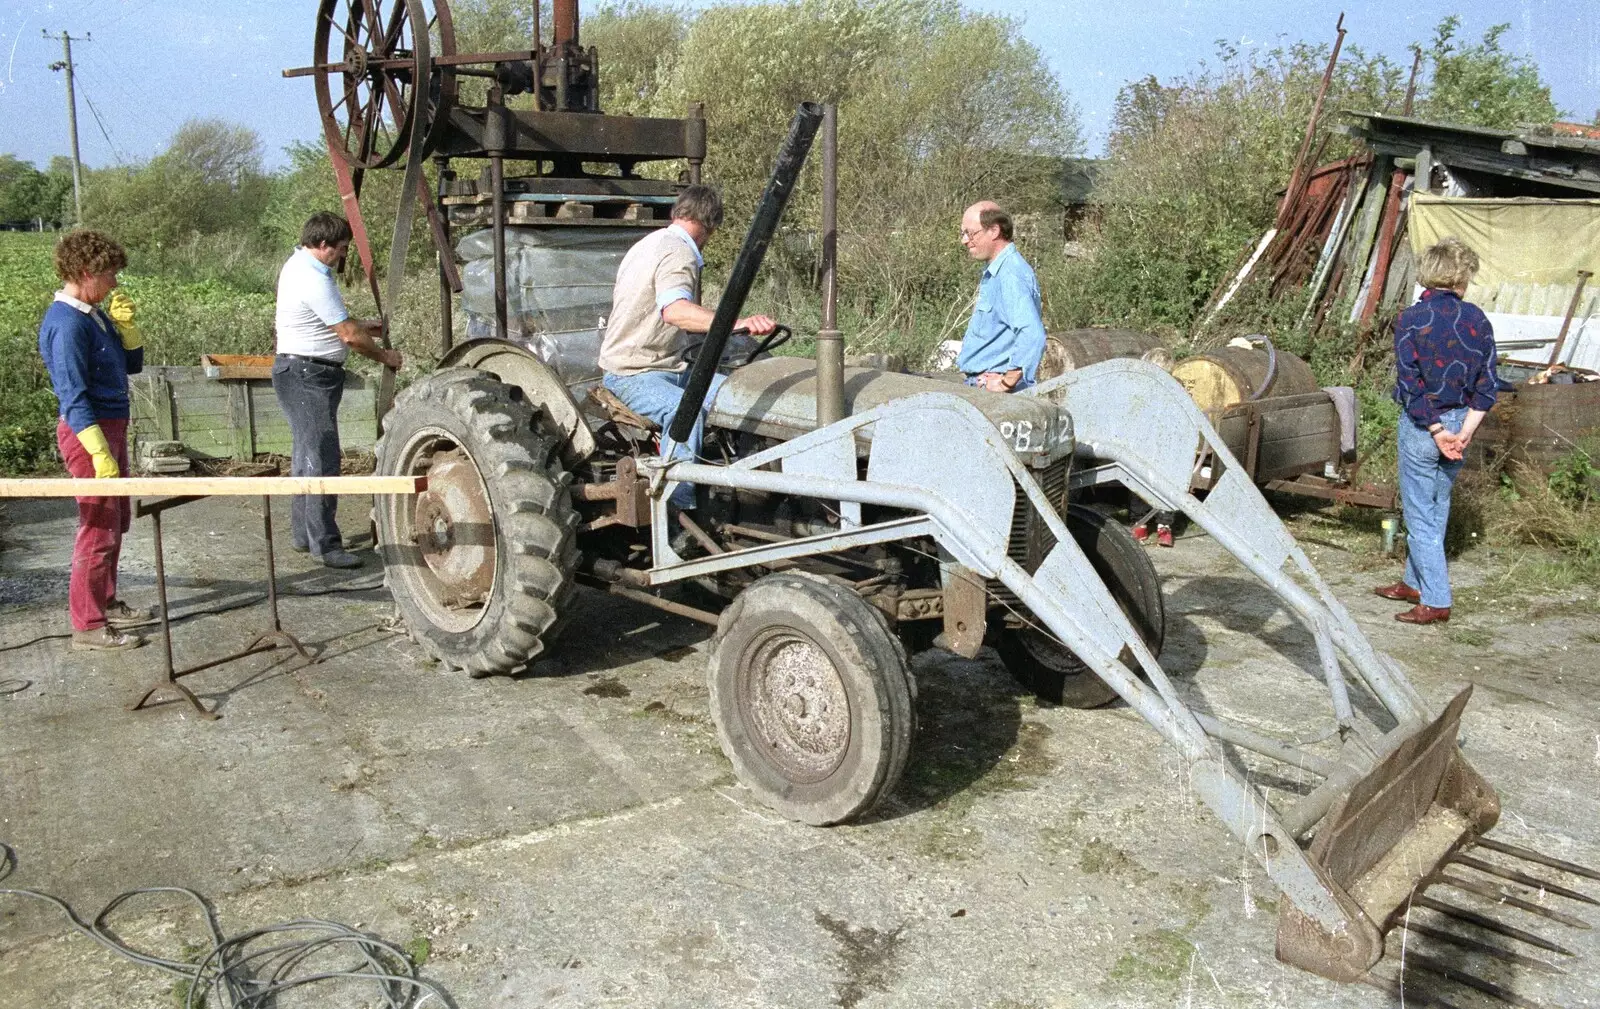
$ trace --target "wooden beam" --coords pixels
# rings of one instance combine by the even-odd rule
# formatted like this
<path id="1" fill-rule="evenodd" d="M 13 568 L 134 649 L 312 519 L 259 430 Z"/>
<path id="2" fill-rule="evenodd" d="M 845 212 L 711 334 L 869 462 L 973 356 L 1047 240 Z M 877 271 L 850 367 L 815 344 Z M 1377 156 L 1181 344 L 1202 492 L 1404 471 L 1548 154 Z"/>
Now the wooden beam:
<path id="1" fill-rule="evenodd" d="M 107 479 L 29 478 L 0 479 L 0 498 L 122 497 L 187 496 L 270 496 L 312 494 L 414 494 L 427 490 L 427 477 L 385 476 L 277 477 L 144 477 Z"/>

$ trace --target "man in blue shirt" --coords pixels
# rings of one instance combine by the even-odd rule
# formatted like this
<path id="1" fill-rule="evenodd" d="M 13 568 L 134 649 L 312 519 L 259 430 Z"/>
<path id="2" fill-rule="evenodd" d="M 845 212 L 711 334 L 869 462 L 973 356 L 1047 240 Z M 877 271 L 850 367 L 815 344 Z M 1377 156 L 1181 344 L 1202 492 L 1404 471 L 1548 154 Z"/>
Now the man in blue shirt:
<path id="1" fill-rule="evenodd" d="M 992 201 L 982 201 L 966 209 L 962 219 L 960 239 L 972 257 L 985 261 L 973 315 L 965 332 L 956 365 L 965 374 L 967 385 L 1007 394 L 1034 385 L 1046 342 L 1046 333 L 1041 314 L 1041 297 L 1034 272 L 1013 245 L 1013 225 L 1010 216 Z"/>

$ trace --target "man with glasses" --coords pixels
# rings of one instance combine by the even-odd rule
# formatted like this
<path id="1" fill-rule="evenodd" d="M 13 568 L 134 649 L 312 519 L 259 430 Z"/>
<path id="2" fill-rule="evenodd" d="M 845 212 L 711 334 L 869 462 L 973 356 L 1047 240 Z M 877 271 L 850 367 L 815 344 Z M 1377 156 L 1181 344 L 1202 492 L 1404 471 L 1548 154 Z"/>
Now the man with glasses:
<path id="1" fill-rule="evenodd" d="M 1013 244 L 1013 219 L 993 201 L 982 201 L 965 210 L 959 238 L 972 257 L 987 262 L 981 277 L 974 312 L 964 335 L 956 366 L 966 375 L 966 385 L 1009 394 L 1033 386 L 1046 344 L 1046 333 L 1041 314 L 1041 298 L 1035 273 Z"/>

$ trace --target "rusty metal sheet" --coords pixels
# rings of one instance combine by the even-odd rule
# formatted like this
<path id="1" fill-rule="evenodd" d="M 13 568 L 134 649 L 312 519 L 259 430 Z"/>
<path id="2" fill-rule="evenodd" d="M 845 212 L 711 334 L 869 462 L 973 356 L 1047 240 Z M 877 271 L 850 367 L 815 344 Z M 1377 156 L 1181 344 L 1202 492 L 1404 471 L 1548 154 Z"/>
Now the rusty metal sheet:
<path id="1" fill-rule="evenodd" d="M 980 649 L 986 633 L 987 593 L 984 579 L 966 567 L 959 565 L 950 565 L 945 572 L 943 623 L 947 649 L 965 658 L 974 658 Z"/>

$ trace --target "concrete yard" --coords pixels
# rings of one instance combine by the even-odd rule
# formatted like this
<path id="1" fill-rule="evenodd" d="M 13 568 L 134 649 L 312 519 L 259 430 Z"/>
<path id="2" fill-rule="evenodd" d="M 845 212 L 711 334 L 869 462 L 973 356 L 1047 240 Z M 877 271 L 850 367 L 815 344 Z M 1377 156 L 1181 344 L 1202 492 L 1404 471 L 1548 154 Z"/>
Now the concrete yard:
<path id="1" fill-rule="evenodd" d="M 323 657 L 312 667 L 280 650 L 187 679 L 225 717 L 208 724 L 177 705 L 125 710 L 161 671 L 157 647 L 113 657 L 68 652 L 64 632 L 73 503 L 18 501 L 0 510 L 0 833 L 21 862 L 4 884 L 56 893 L 89 917 L 121 890 L 159 884 L 189 886 L 211 899 L 227 934 L 306 916 L 342 921 L 428 953 L 423 970 L 463 1007 L 749 1007 L 1392 1006 L 1399 1000 L 1369 987 L 1335 985 L 1274 960 L 1277 891 L 1185 785 L 1176 756 L 1125 706 L 1087 712 L 1040 706 L 1019 691 L 989 651 L 973 662 L 929 652 L 916 660 L 922 730 L 904 783 L 868 823 L 823 830 L 779 820 L 737 785 L 710 726 L 703 670 L 708 628 L 586 590 L 555 657 L 523 677 L 476 681 L 441 669 L 385 624 L 391 610 L 376 570 L 326 572 L 280 543 L 285 624 Z M 1457 564 L 1458 616 L 1449 629 L 1403 627 L 1368 589 L 1396 571 L 1350 536 L 1307 517 L 1294 528 L 1376 645 L 1399 658 L 1436 706 L 1470 681 L 1477 689 L 1463 724 L 1466 755 L 1500 789 L 1505 811 L 1495 836 L 1600 866 L 1600 620 L 1582 589 L 1547 595 L 1482 560 Z M 1191 537 L 1157 556 L 1168 600 L 1167 666 L 1204 711 L 1268 710 L 1308 737 L 1326 724 L 1312 641 L 1208 539 Z M 69 929 L 57 911 L 0 896 L 0 1009 L 166 1009 L 181 1004 L 170 977 L 119 959 Z M 260 595 L 260 544 L 255 500 L 209 499 L 171 513 L 166 530 L 176 614 L 223 606 Z M 1585 954 L 1558 976 L 1458 959 L 1543 1005 L 1600 1006 L 1600 939 L 1517 911 L 1500 914 Z M 168 955 L 192 957 L 205 937 L 193 918 L 147 900 L 113 919 L 119 935 Z M 243 646 L 265 612 L 258 607 L 181 621 L 175 632 L 180 663 Z M 149 522 L 139 522 L 125 551 L 123 595 L 139 605 L 155 601 Z M 331 990 L 281 1004 L 351 1007 Z M 1552 906 L 1600 922 L 1600 910 L 1547 896 Z M 1409 972 L 1407 1005 L 1429 987 Z M 1456 1005 L 1484 1004 L 1452 987 Z"/>

